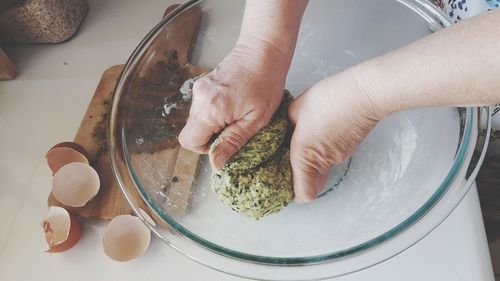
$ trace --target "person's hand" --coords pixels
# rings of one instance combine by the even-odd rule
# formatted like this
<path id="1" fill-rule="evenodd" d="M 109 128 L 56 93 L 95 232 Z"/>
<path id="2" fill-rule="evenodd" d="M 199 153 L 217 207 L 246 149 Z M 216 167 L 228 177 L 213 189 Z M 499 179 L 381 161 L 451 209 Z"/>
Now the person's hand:
<path id="1" fill-rule="evenodd" d="M 222 137 L 222 142 L 217 144 L 215 151 L 210 151 L 210 160 L 213 167 L 220 169 L 230 157 L 240 149 L 257 131 L 266 125 L 281 102 L 290 59 L 285 56 L 280 50 L 268 42 L 247 40 L 237 44 L 227 57 L 211 72 L 197 80 L 193 87 L 193 98 L 189 117 L 185 126 L 179 136 L 179 142 L 183 147 L 199 153 L 208 153 L 214 135 L 220 133 Z"/>
<path id="2" fill-rule="evenodd" d="M 398 111 L 421 107 L 452 106 L 480 106 L 500 103 L 498 75 L 500 71 L 500 56 L 491 50 L 491 46 L 496 46 L 500 41 L 500 9 L 460 22 L 415 42 L 409 45 L 357 65 L 344 72 L 326 79 L 309 89 L 293 102 L 289 109 L 289 115 L 296 127 L 291 140 L 291 159 L 295 197 L 296 202 L 307 202 L 313 200 L 325 184 L 330 167 L 346 159 L 377 123 L 381 119 L 390 114 Z M 446 44 L 458 47 L 452 52 L 439 47 Z"/>
<path id="3" fill-rule="evenodd" d="M 291 153 L 290 157 L 293 175 L 293 181 L 295 197 L 294 201 L 298 203 L 310 202 L 315 199 L 325 184 L 331 167 L 348 159 L 354 150 L 385 114 L 384 110 L 377 108 L 368 95 L 357 85 L 350 72 L 345 72 L 338 75 L 325 79 L 304 92 L 289 106 L 289 116 L 295 128 L 291 140 Z"/>

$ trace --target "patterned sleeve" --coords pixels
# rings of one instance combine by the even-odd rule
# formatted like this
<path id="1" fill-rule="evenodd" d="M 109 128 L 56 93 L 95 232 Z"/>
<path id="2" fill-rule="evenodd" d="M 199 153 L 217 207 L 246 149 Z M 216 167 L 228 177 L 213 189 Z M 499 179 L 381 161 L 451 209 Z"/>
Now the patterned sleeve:
<path id="1" fill-rule="evenodd" d="M 500 8 L 500 0 L 433 0 L 432 2 L 437 6 L 449 17 L 452 22 L 457 22 L 469 17 L 482 13 L 495 8 Z"/>

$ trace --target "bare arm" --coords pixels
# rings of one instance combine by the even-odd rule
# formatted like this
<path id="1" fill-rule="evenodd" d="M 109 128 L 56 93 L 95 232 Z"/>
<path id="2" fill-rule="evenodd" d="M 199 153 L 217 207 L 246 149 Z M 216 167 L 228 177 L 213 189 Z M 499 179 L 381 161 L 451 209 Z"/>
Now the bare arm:
<path id="1" fill-rule="evenodd" d="M 267 124 L 281 101 L 288 71 L 294 51 L 302 15 L 307 4 L 307 0 L 247 0 L 240 35 L 234 48 L 214 70 L 196 81 L 193 88 L 193 101 L 187 122 L 179 136 L 180 143 L 186 148 L 201 153 L 207 153 L 214 135 L 220 133 L 222 142 L 217 145 L 217 149 L 210 153 L 211 164 L 217 168 L 221 168 L 230 157 L 240 149 L 256 132 Z"/>
<path id="2" fill-rule="evenodd" d="M 500 10 L 490 12 L 462 22 L 395 51 L 360 64 L 341 73 L 323 80 L 309 89 L 293 102 L 289 109 L 290 116 L 295 128 L 291 142 L 291 159 L 295 196 L 296 202 L 307 202 L 313 200 L 325 184 L 330 168 L 348 158 L 359 144 L 376 125 L 378 121 L 395 112 L 416 107 L 489 105 L 500 103 Z"/>
<path id="3" fill-rule="evenodd" d="M 246 0 L 245 12 L 242 23 L 239 41 L 248 42 L 253 42 L 258 45 L 262 45 L 277 50 L 282 53 L 284 59 L 290 62 L 295 48 L 298 33 L 302 16 L 309 0 L 275 0 L 271 1 L 253 0 Z"/>
<path id="4" fill-rule="evenodd" d="M 438 106 L 471 106 L 492 105 L 500 102 L 500 10 L 489 12 L 454 25 L 399 50 L 366 62 L 354 68 L 353 73 L 358 79 L 360 86 L 371 96 L 378 107 L 391 112 L 417 107 Z M 386 108 L 388 104 L 392 108 Z"/>

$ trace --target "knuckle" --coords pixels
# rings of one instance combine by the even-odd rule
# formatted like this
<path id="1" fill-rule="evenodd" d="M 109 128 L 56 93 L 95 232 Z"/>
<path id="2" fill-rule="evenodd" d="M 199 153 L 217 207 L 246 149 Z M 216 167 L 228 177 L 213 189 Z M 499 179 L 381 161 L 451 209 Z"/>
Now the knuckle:
<path id="1" fill-rule="evenodd" d="M 299 155 L 298 159 L 297 159 L 300 165 L 304 169 L 308 172 L 317 172 L 321 170 L 322 166 L 325 166 L 324 163 L 325 162 L 324 157 L 321 152 L 319 147 L 312 147 L 308 146 L 306 147 L 302 147 L 299 151 Z"/>
<path id="2" fill-rule="evenodd" d="M 255 131 L 257 132 L 260 129 L 264 127 L 269 123 L 272 116 L 271 116 L 267 114 L 263 114 L 258 117 L 257 118 L 254 122 Z"/>
<path id="3" fill-rule="evenodd" d="M 214 114 L 220 114 L 228 109 L 229 109 L 230 103 L 229 96 L 225 94 L 227 91 L 227 85 L 219 85 L 218 83 L 211 81 L 203 80 L 193 86 L 193 102 L 197 104 L 197 111 L 208 112 Z"/>
<path id="4" fill-rule="evenodd" d="M 347 154 L 337 149 L 337 147 L 320 144 L 314 145 L 304 144 L 306 145 L 295 144 L 292 149 L 297 149 L 297 152 L 291 155 L 291 160 L 301 167 L 305 172 L 312 173 L 316 173 L 320 174 L 325 172 L 329 170 L 332 166 L 343 161 L 348 158 Z"/>
<path id="5" fill-rule="evenodd" d="M 347 138 L 337 139 L 333 142 L 332 141 L 333 144 L 329 151 L 329 154 L 331 158 L 332 164 L 335 164 L 346 161 L 354 150 L 357 145 L 357 144 L 354 139 L 359 139 L 359 138 L 355 136 Z"/>
<path id="6" fill-rule="evenodd" d="M 211 87 L 211 79 L 206 76 L 203 76 L 195 81 L 193 85 L 193 95 L 197 96 L 200 95 L 207 93 L 208 91 Z"/>
<path id="7" fill-rule="evenodd" d="M 218 115 L 225 112 L 226 110 L 228 102 L 223 96 L 219 94 L 215 94 L 207 98 L 205 106 L 206 109 L 213 114 L 217 114 Z"/>
<path id="8" fill-rule="evenodd" d="M 245 137 L 241 135 L 241 134 L 234 130 L 226 130 L 228 131 L 223 133 L 223 139 L 225 143 L 235 151 L 239 150 L 245 143 L 246 141 Z"/>

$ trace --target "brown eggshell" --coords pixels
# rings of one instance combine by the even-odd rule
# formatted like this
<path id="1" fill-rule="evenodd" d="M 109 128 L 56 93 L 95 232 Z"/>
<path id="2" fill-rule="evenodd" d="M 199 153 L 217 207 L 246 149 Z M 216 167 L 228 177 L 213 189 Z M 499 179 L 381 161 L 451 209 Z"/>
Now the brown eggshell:
<path id="1" fill-rule="evenodd" d="M 121 215 L 114 218 L 109 224 L 103 236 L 103 246 L 105 254 L 116 261 L 124 262 L 138 257 L 144 254 L 150 244 L 151 235 L 150 231 L 144 223 L 137 217 L 129 215 Z"/>
<path id="2" fill-rule="evenodd" d="M 41 224 L 43 228 L 48 246 L 47 252 L 56 253 L 65 251 L 73 247 L 80 240 L 81 234 L 81 226 L 75 216 L 63 208 L 55 206 L 51 206 L 47 215 L 44 219 Z"/>
<path id="3" fill-rule="evenodd" d="M 77 151 L 84 155 L 87 159 L 90 159 L 90 155 L 89 154 L 85 148 L 79 144 L 74 142 L 61 142 L 52 147 L 49 151 L 52 149 L 62 147 L 72 148 L 72 149 Z"/>
<path id="4" fill-rule="evenodd" d="M 72 207 L 82 207 L 98 193 L 100 186 L 100 182 L 98 174 L 92 167 L 87 164 L 78 162 L 73 162 L 63 166 L 54 174 L 52 186 L 52 192 L 54 196 L 59 202 Z"/>
<path id="5" fill-rule="evenodd" d="M 87 151 L 80 145 L 76 143 L 72 142 L 63 142 L 54 146 L 48 151 L 46 155 L 47 163 L 53 174 L 59 170 L 63 165 L 73 162 L 79 162 L 89 164 L 89 155 Z"/>

